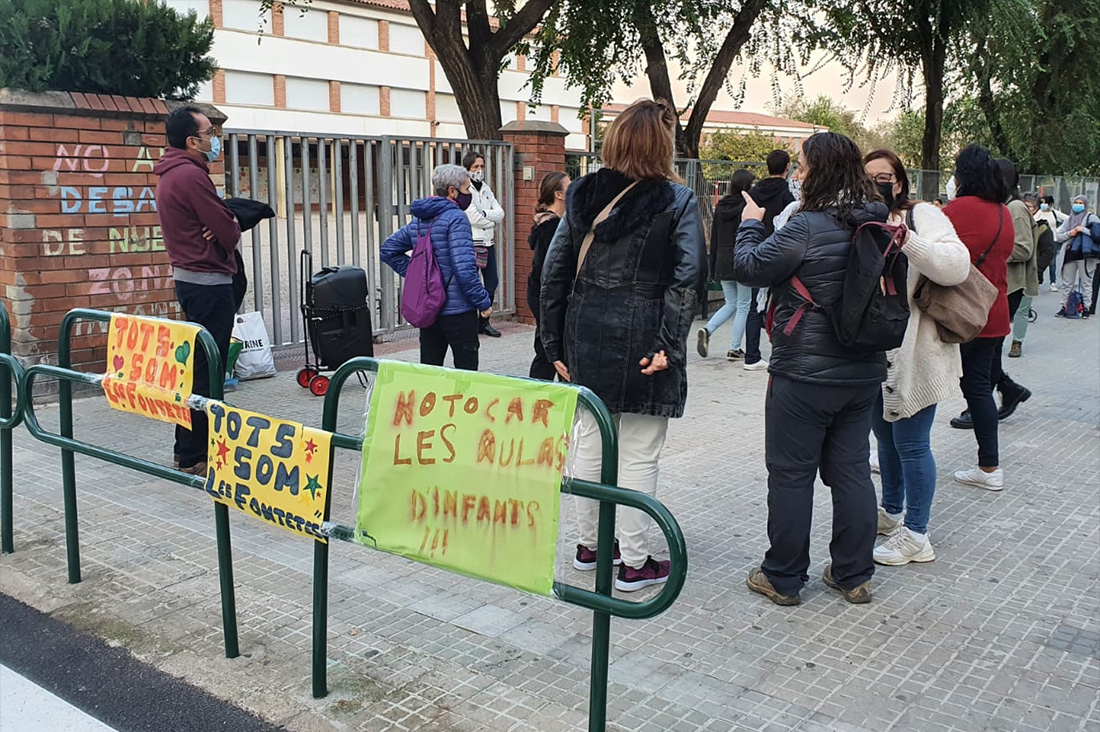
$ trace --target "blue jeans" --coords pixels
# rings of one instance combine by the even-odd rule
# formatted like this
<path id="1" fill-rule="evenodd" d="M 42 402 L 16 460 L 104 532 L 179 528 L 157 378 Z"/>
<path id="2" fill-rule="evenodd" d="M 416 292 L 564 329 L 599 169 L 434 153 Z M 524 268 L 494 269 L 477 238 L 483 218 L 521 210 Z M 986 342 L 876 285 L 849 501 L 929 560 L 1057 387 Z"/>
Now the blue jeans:
<path id="1" fill-rule="evenodd" d="M 877 439 L 882 489 L 882 508 L 892 514 L 905 513 L 904 525 L 913 532 L 926 534 L 936 483 L 936 464 L 930 447 L 930 433 L 937 405 L 927 407 L 911 417 L 888 423 L 883 417 L 883 399 L 880 391 L 872 417 L 872 429 Z"/>
<path id="2" fill-rule="evenodd" d="M 733 321 L 731 346 L 729 350 L 739 350 L 744 336 L 749 313 L 749 308 L 751 297 L 751 288 L 730 280 L 725 280 L 721 282 L 725 300 L 725 304 L 709 320 L 706 325 L 706 329 L 709 334 L 713 334 L 719 327 L 732 317 Z"/>

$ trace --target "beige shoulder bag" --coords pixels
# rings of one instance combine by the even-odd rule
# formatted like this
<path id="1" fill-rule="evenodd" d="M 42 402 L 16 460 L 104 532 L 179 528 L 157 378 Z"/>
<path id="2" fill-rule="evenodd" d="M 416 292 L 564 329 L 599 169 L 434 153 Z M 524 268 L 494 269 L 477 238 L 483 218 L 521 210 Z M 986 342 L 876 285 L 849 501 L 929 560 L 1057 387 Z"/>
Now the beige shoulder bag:
<path id="1" fill-rule="evenodd" d="M 615 206 L 631 189 L 637 185 L 639 181 L 634 181 L 610 201 L 610 202 L 595 218 L 591 227 L 584 239 L 579 253 L 576 271 L 578 275 L 594 240 L 594 231 L 596 227 L 607 219 Z"/>

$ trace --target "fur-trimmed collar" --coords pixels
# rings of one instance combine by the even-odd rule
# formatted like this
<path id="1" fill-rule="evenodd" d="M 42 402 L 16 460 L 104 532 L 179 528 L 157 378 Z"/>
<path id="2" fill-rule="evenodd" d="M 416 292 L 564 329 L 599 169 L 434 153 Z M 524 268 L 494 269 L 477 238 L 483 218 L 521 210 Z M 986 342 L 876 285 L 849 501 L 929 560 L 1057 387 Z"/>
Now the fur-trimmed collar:
<path id="1" fill-rule="evenodd" d="M 596 238 L 602 241 L 615 241 L 652 220 L 655 215 L 665 210 L 676 199 L 673 185 L 667 181 L 654 179 L 641 181 L 617 203 L 606 220 L 596 227 Z M 579 179 L 570 186 L 567 193 L 570 221 L 586 232 L 604 207 L 632 181 L 617 171 L 608 168 L 604 168 Z"/>

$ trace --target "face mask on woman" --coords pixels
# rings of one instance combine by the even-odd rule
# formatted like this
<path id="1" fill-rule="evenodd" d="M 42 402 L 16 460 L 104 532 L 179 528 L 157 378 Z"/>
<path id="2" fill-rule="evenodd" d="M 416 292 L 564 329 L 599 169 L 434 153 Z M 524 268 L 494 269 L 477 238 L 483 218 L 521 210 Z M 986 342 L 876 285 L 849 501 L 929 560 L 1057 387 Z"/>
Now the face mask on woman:
<path id="1" fill-rule="evenodd" d="M 892 210 L 894 208 L 895 202 L 894 183 L 875 183 L 877 188 L 888 208 Z"/>
<path id="2" fill-rule="evenodd" d="M 1050 205 L 1046 203 L 1042 203 L 1041 205 L 1040 203 L 1040 210 L 1044 212 L 1049 211 L 1050 209 Z"/>
<path id="3" fill-rule="evenodd" d="M 465 210 L 469 207 L 472 201 L 472 193 L 463 193 L 459 192 L 454 200 L 461 210 Z"/>
<path id="4" fill-rule="evenodd" d="M 484 179 L 484 170 L 478 170 L 470 173 L 471 180 L 475 182 L 482 182 Z"/>
<path id="5" fill-rule="evenodd" d="M 946 193 L 949 200 L 955 200 L 957 193 L 957 184 L 954 176 L 953 175 L 946 185 Z"/>
<path id="6" fill-rule="evenodd" d="M 1072 211 L 1077 214 L 1083 213 L 1085 210 L 1085 205 L 1081 203 L 1074 203 L 1072 206 Z"/>

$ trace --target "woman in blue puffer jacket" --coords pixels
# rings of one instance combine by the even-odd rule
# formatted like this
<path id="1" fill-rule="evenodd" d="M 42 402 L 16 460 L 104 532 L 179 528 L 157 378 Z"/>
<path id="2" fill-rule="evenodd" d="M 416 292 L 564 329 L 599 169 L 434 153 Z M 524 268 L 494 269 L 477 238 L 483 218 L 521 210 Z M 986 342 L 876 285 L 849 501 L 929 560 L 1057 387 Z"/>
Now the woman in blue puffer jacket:
<path id="1" fill-rule="evenodd" d="M 463 210 L 471 200 L 469 173 L 462 166 L 448 164 L 436 167 L 431 177 L 435 196 L 412 202 L 414 220 L 387 238 L 381 249 L 380 258 L 401 276 L 405 276 L 418 235 L 427 231 L 430 235 L 435 257 L 446 287 L 446 300 L 436 320 L 431 326 L 420 329 L 421 364 L 442 366 L 449 346 L 451 350 L 455 368 L 476 371 L 478 367 L 478 317 L 487 318 L 491 315 L 491 298 L 483 285 L 476 266 L 470 222 Z"/>

